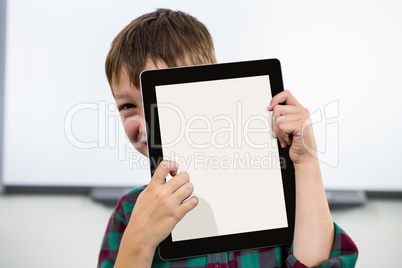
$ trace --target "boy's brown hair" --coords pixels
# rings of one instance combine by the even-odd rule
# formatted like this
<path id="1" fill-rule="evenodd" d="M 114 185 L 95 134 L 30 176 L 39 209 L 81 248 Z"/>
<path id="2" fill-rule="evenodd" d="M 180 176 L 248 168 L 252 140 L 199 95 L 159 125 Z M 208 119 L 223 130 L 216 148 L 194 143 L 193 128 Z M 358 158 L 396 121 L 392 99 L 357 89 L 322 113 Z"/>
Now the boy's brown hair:
<path id="1" fill-rule="evenodd" d="M 170 67 L 205 64 L 216 63 L 216 60 L 212 38 L 204 24 L 188 14 L 180 11 L 174 11 L 167 9 L 158 9 L 154 12 L 150 13 L 141 16 L 134 20 L 119 33 L 113 41 L 109 52 L 106 59 L 105 68 L 106 73 L 109 84 L 118 83 L 119 76 L 123 67 L 126 70 L 131 82 L 139 89 L 139 76 L 149 58 L 156 64 L 157 61 L 163 61 Z"/>

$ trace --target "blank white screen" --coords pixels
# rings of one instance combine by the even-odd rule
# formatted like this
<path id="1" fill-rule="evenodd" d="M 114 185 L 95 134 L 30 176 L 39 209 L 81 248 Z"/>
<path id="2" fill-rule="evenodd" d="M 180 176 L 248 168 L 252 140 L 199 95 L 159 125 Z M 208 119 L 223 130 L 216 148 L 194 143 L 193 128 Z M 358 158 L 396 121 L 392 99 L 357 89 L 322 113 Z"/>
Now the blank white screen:
<path id="1" fill-rule="evenodd" d="M 198 197 L 200 203 L 178 223 L 172 232 L 172 240 L 176 241 L 286 227 L 287 222 L 278 149 L 271 133 L 271 113 L 266 110 L 272 97 L 268 75 L 251 77 L 169 85 L 156 87 L 160 130 L 164 158 L 177 161 L 179 165 L 179 171 L 187 171 L 194 186 L 194 195 Z M 202 228 L 195 228 L 202 222 Z"/>

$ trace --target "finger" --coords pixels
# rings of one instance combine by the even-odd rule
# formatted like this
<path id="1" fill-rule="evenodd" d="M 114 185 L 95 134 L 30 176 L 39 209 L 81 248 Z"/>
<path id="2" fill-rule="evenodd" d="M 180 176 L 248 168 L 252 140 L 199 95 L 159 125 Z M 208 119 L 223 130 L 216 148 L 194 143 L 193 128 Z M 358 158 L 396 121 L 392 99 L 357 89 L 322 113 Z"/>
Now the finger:
<path id="1" fill-rule="evenodd" d="M 279 142 L 281 147 L 283 148 L 287 147 L 284 145 L 286 145 L 286 141 L 283 139 L 283 135 L 280 135 L 276 134 L 280 131 L 277 128 L 277 122 L 276 124 L 277 120 L 276 118 L 273 114 L 272 121 L 272 127 L 273 131 L 272 135 L 275 139 L 276 137 Z"/>
<path id="2" fill-rule="evenodd" d="M 198 205 L 199 201 L 197 197 L 194 196 L 190 198 L 182 203 L 179 207 L 180 214 L 181 218 L 190 211 Z"/>
<path id="3" fill-rule="evenodd" d="M 281 145 L 281 147 L 285 148 L 287 144 L 289 146 L 292 142 L 292 131 L 291 133 L 285 132 L 281 129 L 281 125 L 285 122 L 301 120 L 299 119 L 303 118 L 302 114 L 286 114 L 288 115 L 283 115 L 278 117 L 274 117 L 273 120 L 273 128 L 274 134 L 273 132 L 273 137 L 278 139 Z"/>
<path id="4" fill-rule="evenodd" d="M 307 109 L 301 106 L 287 105 L 276 105 L 273 109 L 273 116 L 274 114 L 276 118 L 277 117 L 288 114 L 306 113 L 307 111 Z"/>
<path id="5" fill-rule="evenodd" d="M 279 118 L 278 118 L 276 127 L 277 129 L 277 135 L 280 140 L 285 142 L 287 146 L 288 145 L 291 145 L 293 136 L 300 134 L 301 118 L 302 117 L 294 115 L 292 116 L 286 115 Z"/>
<path id="6" fill-rule="evenodd" d="M 181 172 L 175 176 L 166 183 L 166 185 L 169 189 L 169 193 L 173 193 L 183 185 L 188 182 L 189 182 L 189 174 L 186 172 Z"/>
<path id="7" fill-rule="evenodd" d="M 307 117 L 311 115 L 310 114 L 309 110 L 302 106 L 286 105 L 277 105 L 273 108 L 272 115 L 272 129 L 274 132 L 274 124 L 275 120 L 274 119 L 284 115 L 295 114 L 302 114 Z M 273 135 L 274 137 L 276 136 L 274 135 Z"/>
<path id="8" fill-rule="evenodd" d="M 281 147 L 284 148 L 285 148 L 287 143 L 286 139 L 285 139 L 283 134 L 277 132 L 280 132 L 278 128 L 277 130 L 277 124 L 275 123 L 273 123 L 273 137 L 277 139 L 279 142 Z M 276 121 L 274 118 L 273 121 L 275 120 Z"/>
<path id="9" fill-rule="evenodd" d="M 184 201 L 186 199 L 193 193 L 194 187 L 192 183 L 191 182 L 187 182 L 177 189 L 173 194 L 174 198 L 180 202 L 180 203 Z"/>
<path id="10" fill-rule="evenodd" d="M 277 104 L 282 103 L 289 105 L 301 106 L 300 104 L 294 96 L 287 90 L 286 90 L 279 93 L 272 98 L 268 107 L 268 110 L 271 111 Z"/>
<path id="11" fill-rule="evenodd" d="M 304 107 L 291 105 L 276 105 L 273 110 L 272 116 L 271 127 L 273 132 L 272 134 L 275 139 L 277 135 L 277 134 L 275 130 L 275 119 L 278 118 L 283 115 L 288 114 L 292 114 L 303 113 L 307 111 Z"/>
<path id="12" fill-rule="evenodd" d="M 166 176 L 170 173 L 174 177 L 177 173 L 178 166 L 176 162 L 168 160 L 164 160 L 160 162 L 158 167 L 155 172 L 152 178 L 150 183 L 164 184 Z"/>

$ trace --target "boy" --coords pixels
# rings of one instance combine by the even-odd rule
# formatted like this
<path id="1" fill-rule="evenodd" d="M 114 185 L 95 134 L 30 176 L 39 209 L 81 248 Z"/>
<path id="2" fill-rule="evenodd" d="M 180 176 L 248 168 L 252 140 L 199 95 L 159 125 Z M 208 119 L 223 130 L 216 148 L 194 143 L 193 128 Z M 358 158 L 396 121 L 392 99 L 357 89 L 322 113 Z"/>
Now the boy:
<path id="1" fill-rule="evenodd" d="M 129 192 L 120 199 L 110 220 L 103 240 L 98 267 L 195 267 L 279 267 L 288 266 L 297 267 L 314 266 L 326 264 L 322 267 L 353 267 L 357 259 L 358 250 L 352 240 L 332 221 L 325 194 L 317 158 L 305 149 L 304 142 L 311 148 L 316 148 L 315 141 L 311 125 L 304 128 L 303 141 L 301 137 L 303 126 L 309 116 L 309 111 L 302 106 L 288 90 L 273 97 L 267 109 L 273 112 L 272 124 L 273 136 L 278 139 L 283 147 L 290 146 L 289 152 L 295 168 L 296 186 L 296 211 L 294 240 L 291 247 L 281 247 L 235 252 L 212 254 L 205 256 L 166 262 L 160 259 L 155 251 L 158 244 L 167 237 L 174 227 L 185 215 L 198 204 L 197 197 L 192 197 L 184 202 L 193 192 L 193 187 L 190 181 L 191 174 L 184 172 L 177 174 L 177 164 L 170 161 L 162 161 L 158 167 L 148 186 L 140 187 Z M 159 8 L 155 12 L 143 15 L 132 22 L 115 38 L 106 60 L 106 73 L 124 125 L 127 136 L 139 152 L 148 157 L 141 94 L 139 84 L 139 75 L 142 70 L 180 66 L 216 63 L 212 39 L 206 27 L 196 19 L 187 14 Z M 174 177 L 167 182 L 163 180 L 169 172 Z M 285 105 L 276 105 L 284 101 Z"/>

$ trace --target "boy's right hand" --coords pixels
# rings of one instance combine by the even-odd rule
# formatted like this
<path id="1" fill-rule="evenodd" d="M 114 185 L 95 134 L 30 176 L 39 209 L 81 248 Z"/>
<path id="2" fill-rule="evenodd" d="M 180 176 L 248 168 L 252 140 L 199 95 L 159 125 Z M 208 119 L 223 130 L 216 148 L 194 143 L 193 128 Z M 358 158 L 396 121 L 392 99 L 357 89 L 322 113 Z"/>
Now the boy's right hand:
<path id="1" fill-rule="evenodd" d="M 193 191 L 193 186 L 189 180 L 189 176 L 187 172 L 177 173 L 178 166 L 176 162 L 165 160 L 160 163 L 153 176 L 149 184 L 141 193 L 138 198 L 134 208 L 128 225 L 126 231 L 135 236 L 136 239 L 131 241 L 141 246 L 149 246 L 154 250 L 158 244 L 166 238 L 180 220 L 191 210 L 198 204 L 198 199 L 194 196 L 184 202 L 183 201 L 191 195 Z M 174 177 L 167 182 L 164 181 L 169 172 Z"/>

